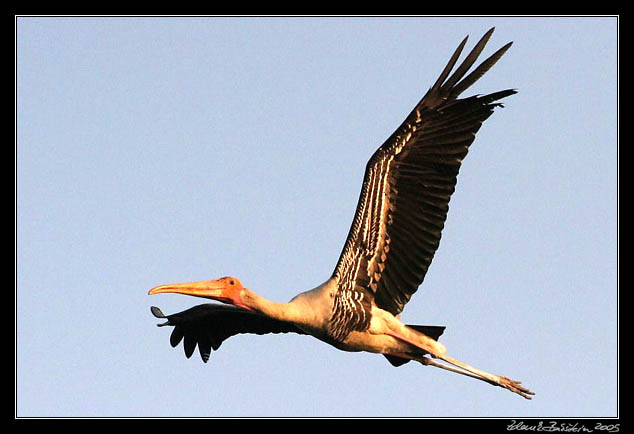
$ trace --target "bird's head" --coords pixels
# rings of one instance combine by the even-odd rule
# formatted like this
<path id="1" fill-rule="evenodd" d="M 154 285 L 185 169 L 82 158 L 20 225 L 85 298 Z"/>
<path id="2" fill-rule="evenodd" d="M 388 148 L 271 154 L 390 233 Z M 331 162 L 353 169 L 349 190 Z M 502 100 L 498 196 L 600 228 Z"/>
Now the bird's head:
<path id="1" fill-rule="evenodd" d="M 230 277 L 224 277 L 216 280 L 199 281 L 195 282 L 161 285 L 153 288 L 147 293 L 150 295 L 164 293 L 173 293 L 189 295 L 204 298 L 216 300 L 227 304 L 231 304 L 248 310 L 252 310 L 243 303 L 243 295 L 246 290 L 238 278 Z"/>

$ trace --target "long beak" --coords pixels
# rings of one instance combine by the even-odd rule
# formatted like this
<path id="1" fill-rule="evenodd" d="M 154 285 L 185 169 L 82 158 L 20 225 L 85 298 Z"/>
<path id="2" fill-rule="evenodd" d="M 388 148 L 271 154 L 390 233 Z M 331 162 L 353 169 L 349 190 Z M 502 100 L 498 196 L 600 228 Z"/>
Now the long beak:
<path id="1" fill-rule="evenodd" d="M 228 299 L 224 293 L 225 286 L 222 282 L 216 281 L 200 281 L 195 282 L 161 285 L 153 288 L 147 293 L 150 295 L 165 293 L 172 293 L 181 294 L 205 298 L 210 298 L 218 300 Z"/>

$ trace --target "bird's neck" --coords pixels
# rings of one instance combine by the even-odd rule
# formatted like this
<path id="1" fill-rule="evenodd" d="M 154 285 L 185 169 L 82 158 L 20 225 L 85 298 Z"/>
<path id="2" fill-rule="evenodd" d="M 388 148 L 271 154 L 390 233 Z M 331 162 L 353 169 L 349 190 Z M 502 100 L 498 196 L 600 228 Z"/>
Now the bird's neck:
<path id="1" fill-rule="evenodd" d="M 277 303 L 269 300 L 245 288 L 241 293 L 242 303 L 249 309 L 265 316 L 281 321 L 296 323 L 301 321 L 301 315 L 294 303 Z"/>

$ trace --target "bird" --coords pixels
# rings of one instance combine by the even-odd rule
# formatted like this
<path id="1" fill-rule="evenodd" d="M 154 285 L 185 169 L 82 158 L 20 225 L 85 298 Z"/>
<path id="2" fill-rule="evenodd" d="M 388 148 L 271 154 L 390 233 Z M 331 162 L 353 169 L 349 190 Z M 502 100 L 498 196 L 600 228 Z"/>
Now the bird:
<path id="1" fill-rule="evenodd" d="M 504 105 L 499 101 L 516 93 L 515 88 L 460 98 L 461 94 L 486 73 L 511 47 L 512 41 L 501 47 L 467 74 L 478 58 L 494 31 L 494 27 L 486 32 L 454 70 L 469 36 L 461 41 L 437 79 L 402 123 L 373 154 L 367 163 L 356 210 L 346 241 L 331 276 L 323 283 L 294 297 L 287 304 L 270 301 L 244 286 L 238 278 L 229 276 L 218 279 L 159 285 L 149 290 L 150 295 L 168 293 L 183 294 L 220 302 L 202 304 L 172 315 L 164 315 L 160 308 L 152 306 L 150 311 L 156 318 L 167 319 L 158 327 L 173 326 L 169 344 L 175 348 L 182 340 L 186 357 L 190 358 L 197 345 L 202 359 L 206 364 L 212 351 L 217 351 L 223 341 L 237 334 L 293 333 L 312 336 L 340 350 L 354 352 L 362 351 L 383 355 L 391 365 L 398 367 L 411 361 L 465 375 L 508 390 L 530 400 L 534 393 L 518 381 L 486 372 L 449 356 L 447 349 L 439 340 L 446 327 L 404 324 L 400 319 L 403 308 L 422 283 L 438 247 L 461 165 L 483 122 Z"/>

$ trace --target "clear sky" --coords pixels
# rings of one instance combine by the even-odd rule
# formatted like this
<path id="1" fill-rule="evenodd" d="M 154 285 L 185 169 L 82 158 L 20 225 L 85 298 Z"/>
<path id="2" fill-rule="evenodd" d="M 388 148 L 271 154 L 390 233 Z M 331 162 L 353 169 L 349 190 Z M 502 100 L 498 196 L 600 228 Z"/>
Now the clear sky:
<path id="1" fill-rule="evenodd" d="M 16 413 L 18 417 L 303 416 L 539 417 L 613 417 L 618 413 L 618 126 L 617 121 L 618 21 L 613 17 L 527 18 L 520 17 L 406 18 L 180 18 L 22 17 L 16 19 Z M 519 90 L 482 127 L 461 170 L 440 246 L 424 283 L 403 311 L 404 322 L 447 326 L 441 340 L 453 357 L 494 373 L 521 380 L 537 394 L 532 401 L 466 377 L 412 363 L 395 369 L 379 355 L 341 352 L 313 338 L 292 335 L 234 336 L 205 363 L 169 346 L 169 329 L 155 327 L 151 304 L 170 314 L 200 303 L 201 299 L 175 295 L 146 295 L 156 284 L 236 276 L 249 288 L 272 300 L 284 301 L 327 280 L 335 266 L 353 216 L 367 160 L 431 86 L 462 38 L 470 34 L 468 49 L 492 26 L 497 27 L 484 56 L 512 40 L 514 46 L 465 96 L 511 88 Z"/>

